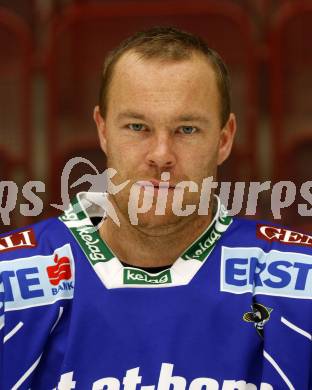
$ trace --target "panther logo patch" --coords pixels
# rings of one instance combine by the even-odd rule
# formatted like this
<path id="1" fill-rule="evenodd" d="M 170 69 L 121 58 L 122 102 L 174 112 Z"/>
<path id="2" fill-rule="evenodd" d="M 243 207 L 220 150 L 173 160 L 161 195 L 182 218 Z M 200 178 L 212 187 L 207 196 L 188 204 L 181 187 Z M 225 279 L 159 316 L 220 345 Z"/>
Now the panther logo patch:
<path id="1" fill-rule="evenodd" d="M 252 311 L 250 312 L 245 312 L 243 316 L 243 320 L 247 322 L 253 322 L 256 329 L 259 335 L 263 338 L 264 336 L 264 325 L 268 322 L 270 318 L 270 313 L 274 310 L 271 308 L 266 307 L 263 305 L 258 303 L 254 303 L 251 305 Z"/>

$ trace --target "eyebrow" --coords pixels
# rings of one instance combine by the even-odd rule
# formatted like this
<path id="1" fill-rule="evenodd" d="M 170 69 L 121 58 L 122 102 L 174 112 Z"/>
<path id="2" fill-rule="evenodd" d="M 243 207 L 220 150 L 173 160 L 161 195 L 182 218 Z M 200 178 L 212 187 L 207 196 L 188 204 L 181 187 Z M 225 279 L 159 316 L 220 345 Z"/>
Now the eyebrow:
<path id="1" fill-rule="evenodd" d="M 210 120 L 206 117 L 200 115 L 190 114 L 184 114 L 174 119 L 179 122 L 197 122 L 210 123 Z M 117 119 L 118 120 L 127 119 L 131 118 L 132 119 L 146 120 L 146 116 L 137 112 L 127 110 L 118 114 Z"/>
<path id="2" fill-rule="evenodd" d="M 136 112 L 127 110 L 127 111 L 122 112 L 118 114 L 117 119 L 118 120 L 120 120 L 130 118 L 132 119 L 133 118 L 135 119 L 146 120 L 146 119 L 144 115 Z"/>
<path id="3" fill-rule="evenodd" d="M 208 123 L 210 122 L 208 118 L 200 115 L 185 114 L 178 117 L 177 120 L 183 122 L 203 122 Z"/>

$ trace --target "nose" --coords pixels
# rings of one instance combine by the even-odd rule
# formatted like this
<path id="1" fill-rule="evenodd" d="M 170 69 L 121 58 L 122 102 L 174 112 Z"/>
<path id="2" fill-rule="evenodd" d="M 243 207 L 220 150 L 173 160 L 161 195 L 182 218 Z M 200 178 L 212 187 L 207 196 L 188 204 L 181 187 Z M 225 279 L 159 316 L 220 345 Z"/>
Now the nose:
<path id="1" fill-rule="evenodd" d="M 160 134 L 154 134 L 149 146 L 148 152 L 146 156 L 147 162 L 150 166 L 153 166 L 161 170 L 171 168 L 175 165 L 176 161 L 176 156 L 175 154 L 173 140 L 170 134 L 166 133 Z"/>

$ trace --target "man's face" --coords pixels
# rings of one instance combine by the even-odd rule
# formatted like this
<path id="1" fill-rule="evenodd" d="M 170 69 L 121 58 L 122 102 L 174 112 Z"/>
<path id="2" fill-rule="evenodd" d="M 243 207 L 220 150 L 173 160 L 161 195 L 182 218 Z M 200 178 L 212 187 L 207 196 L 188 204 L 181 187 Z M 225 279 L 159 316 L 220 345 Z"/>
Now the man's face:
<path id="1" fill-rule="evenodd" d="M 153 206 L 148 212 L 139 215 L 139 226 L 152 227 L 173 225 L 182 219 L 172 209 L 174 191 L 183 191 L 175 186 L 182 181 L 194 181 L 198 186 L 198 192 L 184 191 L 183 205 L 189 204 L 198 206 L 203 178 L 216 175 L 217 165 L 221 164 L 227 157 L 230 151 L 235 131 L 235 117 L 231 116 L 226 126 L 222 130 L 220 123 L 220 102 L 215 73 L 212 67 L 205 58 L 199 55 L 194 55 L 189 59 L 176 62 L 164 62 L 154 59 L 150 60 L 140 59 L 136 53 L 128 52 L 121 57 L 116 65 L 109 91 L 106 117 L 102 118 L 97 107 L 94 115 L 98 129 L 102 148 L 106 154 L 108 166 L 117 170 L 117 174 L 112 181 L 117 185 L 129 179 L 130 183 L 124 190 L 113 196 L 114 205 L 128 219 L 128 203 L 131 186 L 135 185 L 140 195 L 139 204 L 141 206 L 144 190 L 149 197 L 154 190 Z M 170 183 L 164 216 L 155 215 L 157 197 L 165 197 L 164 189 L 157 186 L 163 172 L 170 172 Z M 154 187 L 148 187 L 135 183 L 142 181 L 152 181 Z"/>

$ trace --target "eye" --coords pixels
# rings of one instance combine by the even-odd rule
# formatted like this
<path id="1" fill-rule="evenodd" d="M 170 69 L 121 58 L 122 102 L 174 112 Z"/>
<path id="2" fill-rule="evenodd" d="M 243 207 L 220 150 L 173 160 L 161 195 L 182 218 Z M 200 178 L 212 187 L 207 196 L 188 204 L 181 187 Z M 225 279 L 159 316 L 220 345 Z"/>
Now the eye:
<path id="1" fill-rule="evenodd" d="M 182 133 L 187 134 L 191 134 L 199 130 L 196 127 L 192 126 L 181 126 L 180 128 Z"/>
<path id="2" fill-rule="evenodd" d="M 145 125 L 136 123 L 133 123 L 126 126 L 131 130 L 138 132 L 146 129 Z"/>

